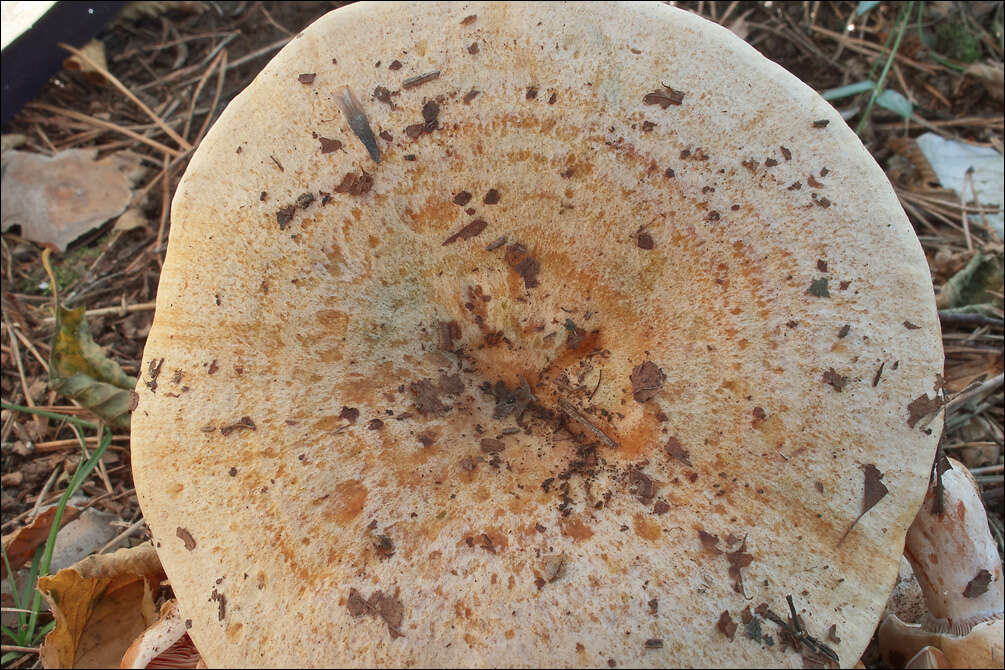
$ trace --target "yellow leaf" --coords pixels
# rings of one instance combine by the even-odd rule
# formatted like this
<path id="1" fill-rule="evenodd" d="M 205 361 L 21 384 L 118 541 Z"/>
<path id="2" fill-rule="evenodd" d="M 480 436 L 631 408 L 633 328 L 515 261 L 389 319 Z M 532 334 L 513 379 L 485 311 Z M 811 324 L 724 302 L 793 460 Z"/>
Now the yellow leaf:
<path id="1" fill-rule="evenodd" d="M 39 578 L 38 588 L 48 603 L 56 621 L 55 627 L 47 636 L 40 650 L 40 657 L 44 668 L 88 668 L 117 667 L 125 651 L 137 636 L 158 619 L 153 597 L 165 574 L 152 544 L 144 544 L 130 549 L 122 549 L 110 555 L 92 555 L 54 575 Z"/>

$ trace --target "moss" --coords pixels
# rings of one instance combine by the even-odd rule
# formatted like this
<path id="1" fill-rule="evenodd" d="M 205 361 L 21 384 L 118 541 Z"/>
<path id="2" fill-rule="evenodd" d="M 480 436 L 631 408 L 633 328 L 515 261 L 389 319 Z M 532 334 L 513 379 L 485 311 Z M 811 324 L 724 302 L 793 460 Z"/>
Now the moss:
<path id="1" fill-rule="evenodd" d="M 93 244 L 70 251 L 58 261 L 54 259 L 52 263 L 52 271 L 61 292 L 78 281 L 87 273 L 88 269 L 107 247 L 111 240 L 111 234 L 106 234 Z M 40 263 L 33 266 L 26 277 L 21 277 L 17 284 L 18 292 L 32 294 L 52 295 L 52 290 L 48 283 L 48 278 Z M 44 284 L 47 288 L 39 289 Z"/>
<path id="2" fill-rule="evenodd" d="M 942 22 L 936 29 L 936 50 L 952 59 L 966 63 L 972 63 L 980 59 L 981 55 L 980 39 L 967 26 L 964 22 L 957 20 Z"/>

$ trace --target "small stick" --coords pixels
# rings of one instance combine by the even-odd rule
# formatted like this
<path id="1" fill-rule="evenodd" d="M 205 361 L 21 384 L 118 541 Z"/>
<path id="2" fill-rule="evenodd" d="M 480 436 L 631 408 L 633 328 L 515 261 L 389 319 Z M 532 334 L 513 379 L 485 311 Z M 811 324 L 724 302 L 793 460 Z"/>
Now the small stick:
<path id="1" fill-rule="evenodd" d="M 292 38 L 288 37 L 280 40 L 255 51 L 227 65 L 227 70 L 233 69 L 243 64 L 281 48 L 287 44 Z M 165 83 L 169 81 L 171 76 L 163 78 L 163 79 L 143 85 L 140 90 L 144 89 L 159 83 Z M 197 76 L 178 83 L 178 86 L 185 86 L 197 82 L 200 76 Z"/>
<path id="2" fill-rule="evenodd" d="M 79 440 L 72 438 L 54 440 L 43 442 L 35 443 L 34 447 L 35 453 L 46 453 L 70 448 L 79 445 Z M 129 442 L 129 436 L 127 435 L 112 435 L 112 442 Z M 96 444 L 101 440 L 97 437 L 85 437 L 85 442 L 89 444 Z"/>
<path id="3" fill-rule="evenodd" d="M 436 79 L 440 76 L 440 70 L 431 72 L 405 79 L 402 84 L 402 89 L 409 89 Z"/>
<path id="4" fill-rule="evenodd" d="M 188 142 L 169 126 L 113 75 L 96 63 L 81 51 L 65 43 L 59 43 L 58 46 L 72 53 L 89 65 L 116 87 L 128 98 L 138 106 L 170 137 L 185 151 L 190 151 L 193 147 Z"/>
<path id="5" fill-rule="evenodd" d="M 27 519 L 27 523 L 30 524 L 38 516 L 43 500 L 48 493 L 55 481 L 61 469 L 62 462 L 55 467 L 45 483 L 41 492 L 39 493 L 35 503 Z M 67 440 L 72 443 L 76 443 L 76 440 Z"/>
<path id="6" fill-rule="evenodd" d="M 156 306 L 156 301 L 141 303 L 124 306 L 115 306 L 98 308 L 86 311 L 84 316 L 88 317 L 112 314 L 122 315 L 129 313 L 154 310 Z M 42 320 L 42 323 L 53 323 L 56 321 L 52 316 Z"/>
<path id="7" fill-rule="evenodd" d="M 228 52 L 225 50 L 221 51 L 220 68 L 213 100 L 197 136 L 195 141 L 196 147 L 200 144 L 213 118 L 220 98 L 225 77 L 228 58 Z"/>
<path id="8" fill-rule="evenodd" d="M 72 119 L 117 132 L 149 146 L 158 151 L 177 157 L 182 153 L 163 144 L 116 124 L 73 111 L 64 109 L 43 103 L 34 102 L 30 105 L 35 108 L 65 116 Z"/>
<path id="9" fill-rule="evenodd" d="M 188 137 L 194 113 L 197 100 L 208 78 L 217 67 L 220 58 L 224 57 L 225 52 L 221 51 L 219 55 L 209 65 L 200 79 L 192 96 L 187 116 L 181 133 L 183 137 Z"/>
<path id="10" fill-rule="evenodd" d="M 595 426 L 567 400 L 560 397 L 559 404 L 562 410 L 574 418 L 582 424 L 608 447 L 613 448 L 617 448 L 618 444 L 601 430 Z"/>
<path id="11" fill-rule="evenodd" d="M 6 653 L 11 652 L 16 652 L 38 654 L 40 650 L 36 647 L 30 647 L 14 645 L 0 645 L 0 652 Z"/>
<path id="12" fill-rule="evenodd" d="M 49 372 L 49 367 L 48 363 L 41 355 L 33 344 L 21 333 L 19 329 L 13 328 L 10 330 L 31 352 L 47 373 Z M 10 328 L 10 324 L 8 322 L 8 328 Z"/>
<path id="13" fill-rule="evenodd" d="M 944 324 L 978 326 L 989 326 L 1001 328 L 1005 325 L 1005 320 L 977 313 L 956 313 L 940 310 L 938 314 L 940 321 Z"/>
<path id="14" fill-rule="evenodd" d="M 25 399 L 28 406 L 34 408 L 35 404 L 29 391 L 29 386 L 26 380 L 19 348 L 16 337 L 12 336 L 9 339 Z M 13 334 L 13 328 L 5 312 L 3 316 L 3 320 L 9 335 Z M 37 416 L 34 420 L 38 422 Z"/>
<path id="15" fill-rule="evenodd" d="M 963 226 L 965 239 L 968 251 L 973 251 L 973 246 L 970 233 L 968 211 L 965 192 L 967 185 L 972 183 L 972 170 L 968 169 L 965 173 L 963 182 L 959 196 L 960 202 L 960 206 L 962 211 L 961 218 Z"/>
<path id="16" fill-rule="evenodd" d="M 163 162 L 164 175 L 162 179 L 162 198 L 161 215 L 156 240 L 158 249 L 162 248 L 164 233 L 168 217 L 171 197 L 170 196 L 169 174 L 170 161 L 168 157 L 164 155 Z"/>
<path id="17" fill-rule="evenodd" d="M 335 95 L 336 101 L 347 120 L 349 127 L 360 140 L 368 152 L 370 156 L 376 163 L 380 163 L 381 153 L 368 120 L 358 100 L 348 86 L 343 86 L 336 91 Z"/>
<path id="18" fill-rule="evenodd" d="M 145 524 L 145 519 L 141 517 L 141 518 L 132 524 L 125 530 L 110 541 L 95 553 L 102 554 L 109 550 L 134 533 Z"/>

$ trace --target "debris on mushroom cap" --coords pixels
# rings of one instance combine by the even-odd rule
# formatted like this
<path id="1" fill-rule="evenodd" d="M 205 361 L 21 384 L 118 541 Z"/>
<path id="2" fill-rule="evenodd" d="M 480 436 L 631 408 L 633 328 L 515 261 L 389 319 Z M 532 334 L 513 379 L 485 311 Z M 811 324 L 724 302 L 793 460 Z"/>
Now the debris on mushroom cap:
<path id="1" fill-rule="evenodd" d="M 275 665 L 603 665 L 800 666 L 814 639 L 847 664 L 867 645 L 897 569 L 904 535 L 923 495 L 939 430 L 911 419 L 910 402 L 931 390 L 943 358 L 925 255 L 881 170 L 830 104 L 723 28 L 663 4 L 430 3 L 409 11 L 379 3 L 350 5 L 325 16 L 291 42 L 227 108 L 194 154 L 173 202 L 171 235 L 145 358 L 184 372 L 189 391 L 177 398 L 143 385 L 132 421 L 133 472 L 141 505 L 199 650 L 210 665 L 252 665 L 264 648 Z M 395 90 L 394 105 L 362 102 L 373 131 L 392 130 L 377 165 L 363 151 L 330 92 L 343 84 L 355 91 Z M 829 206 L 788 185 L 822 173 Z M 680 104 L 645 104 L 646 95 L 671 88 Z M 751 603 L 764 603 L 778 620 L 739 614 Z M 341 142 L 343 150 L 321 153 L 315 134 Z M 277 210 L 324 191 L 299 206 L 277 226 Z M 718 538 L 717 552 L 704 549 L 699 530 Z M 408 89 L 401 84 L 432 72 L 440 75 Z M 187 528 L 196 544 L 189 551 L 176 528 Z M 400 57 L 400 72 L 372 66 Z M 355 423 L 340 416 L 342 406 L 359 409 Z M 832 369 L 842 389 L 821 381 Z M 655 241 L 639 247 L 640 228 Z"/>

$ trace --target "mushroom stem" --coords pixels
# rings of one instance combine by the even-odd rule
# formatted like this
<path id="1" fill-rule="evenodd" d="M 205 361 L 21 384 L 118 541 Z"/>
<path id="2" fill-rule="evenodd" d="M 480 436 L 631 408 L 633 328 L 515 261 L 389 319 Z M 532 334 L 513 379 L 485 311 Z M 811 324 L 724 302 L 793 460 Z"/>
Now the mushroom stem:
<path id="1" fill-rule="evenodd" d="M 892 614 L 885 619 L 878 632 L 880 650 L 886 662 L 895 666 L 903 664 L 929 645 L 936 647 L 944 654 L 952 668 L 1000 667 L 1003 657 L 1003 581 L 1002 564 L 988 526 L 987 517 L 976 483 L 963 465 L 949 458 L 949 466 L 941 475 L 942 513 L 935 513 L 935 506 L 939 477 L 932 482 L 922 506 L 907 534 L 905 552 L 922 590 L 928 610 L 920 624 L 906 624 Z"/>
<path id="2" fill-rule="evenodd" d="M 935 484 L 931 486 L 920 511 L 907 534 L 905 552 L 922 589 L 929 612 L 923 620 L 925 628 L 933 632 L 949 632 L 956 635 L 966 634 L 978 623 L 1002 617 L 1003 590 L 1002 565 L 988 525 L 987 516 L 976 483 L 963 465 L 949 458 L 950 467 L 942 475 L 943 514 L 934 514 Z"/>

